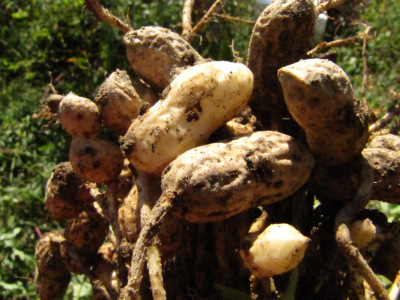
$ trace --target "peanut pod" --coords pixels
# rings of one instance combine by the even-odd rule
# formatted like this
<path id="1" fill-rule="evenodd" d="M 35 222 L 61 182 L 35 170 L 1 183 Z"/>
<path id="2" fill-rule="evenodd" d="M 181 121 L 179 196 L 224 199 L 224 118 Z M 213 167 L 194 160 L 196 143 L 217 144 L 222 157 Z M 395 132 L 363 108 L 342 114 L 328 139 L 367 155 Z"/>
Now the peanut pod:
<path id="1" fill-rule="evenodd" d="M 286 109 L 282 91 L 279 85 L 277 74 L 278 69 L 306 57 L 307 51 L 311 45 L 316 17 L 314 5 L 312 0 L 276 0 L 271 3 L 262 13 L 257 20 L 252 32 L 249 47 L 247 65 L 254 75 L 254 91 L 250 103 L 253 111 L 266 128 L 270 128 L 270 125 L 279 127 L 283 115 Z"/>
<path id="2" fill-rule="evenodd" d="M 201 64 L 188 69 L 175 78 L 169 87 L 169 91 L 165 98 L 159 101 L 142 116 L 138 117 L 131 125 L 123 140 L 122 150 L 135 168 L 142 171 L 156 175 L 160 175 L 163 169 L 180 154 L 192 148 L 205 143 L 209 138 L 210 134 L 244 109 L 251 94 L 253 86 L 253 76 L 249 69 L 242 64 L 218 61 Z"/>
<path id="3" fill-rule="evenodd" d="M 193 47 L 178 34 L 168 29 L 155 26 L 149 26 L 127 32 L 124 38 L 124 42 L 126 46 L 128 59 L 132 67 L 138 75 L 142 77 L 145 81 L 157 91 L 161 91 L 168 86 L 179 72 L 189 66 L 193 65 L 197 62 L 203 61 L 203 59 Z"/>
<path id="4" fill-rule="evenodd" d="M 318 160 L 334 164 L 348 161 L 359 155 L 364 147 L 368 137 L 368 108 L 361 102 L 355 98 L 351 83 L 345 72 L 338 66 L 329 60 L 317 59 L 307 59 L 282 68 L 278 72 L 279 80 L 282 86 L 286 104 L 291 114 L 296 121 L 305 131 L 309 147 Z"/>

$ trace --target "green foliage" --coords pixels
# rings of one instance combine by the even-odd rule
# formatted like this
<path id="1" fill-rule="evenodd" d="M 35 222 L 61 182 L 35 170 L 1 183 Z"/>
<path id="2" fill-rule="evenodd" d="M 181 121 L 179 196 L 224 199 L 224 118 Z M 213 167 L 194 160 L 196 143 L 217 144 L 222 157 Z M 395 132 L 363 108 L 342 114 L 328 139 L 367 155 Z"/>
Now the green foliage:
<path id="1" fill-rule="evenodd" d="M 400 55 L 400 20 L 398 17 L 400 14 L 400 8 L 396 0 L 374 1 L 369 0 L 363 2 L 358 11 L 360 18 L 364 23 L 373 27 L 371 33 L 375 38 L 367 42 L 367 64 L 370 74 L 366 92 L 366 97 L 368 102 L 372 107 L 379 108 L 386 107 L 392 103 L 394 99 L 390 96 L 390 90 L 400 91 L 400 79 L 398 70 L 400 70 L 400 62 L 398 59 Z M 363 78 L 362 43 L 359 43 L 353 47 L 346 45 L 337 49 L 339 55 L 338 62 L 349 75 L 356 89 L 357 96 L 360 98 L 361 89 Z M 345 28 L 341 33 L 341 37 L 356 35 L 360 35 L 365 29 L 363 25 L 355 22 L 347 25 L 344 20 L 340 26 Z"/>

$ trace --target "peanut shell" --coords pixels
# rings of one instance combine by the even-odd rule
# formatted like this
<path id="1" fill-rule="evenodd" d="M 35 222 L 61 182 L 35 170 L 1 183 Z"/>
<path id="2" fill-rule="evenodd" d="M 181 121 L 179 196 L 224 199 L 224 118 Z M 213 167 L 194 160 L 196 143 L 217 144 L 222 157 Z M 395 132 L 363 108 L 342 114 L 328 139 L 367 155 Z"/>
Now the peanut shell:
<path id="1" fill-rule="evenodd" d="M 271 122 L 280 123 L 286 108 L 281 88 L 278 81 L 277 72 L 279 68 L 293 63 L 305 57 L 311 45 L 316 18 L 315 8 L 312 0 L 276 0 L 271 3 L 262 13 L 257 20 L 252 32 L 248 53 L 247 65 L 254 75 L 254 91 L 250 103 L 250 105 L 259 120 L 268 128 L 272 125 L 280 125 L 278 124 L 270 124 Z"/>
<path id="2" fill-rule="evenodd" d="M 125 34 L 124 41 L 127 51 L 127 56 L 130 63 L 135 72 L 140 76 L 156 90 L 161 91 L 169 85 L 177 74 L 183 69 L 188 66 L 192 66 L 197 62 L 203 61 L 203 59 L 193 47 L 178 34 L 168 29 L 155 26 L 147 26 L 139 29 L 130 31 Z"/>
<path id="3" fill-rule="evenodd" d="M 351 83 L 345 72 L 338 66 L 329 60 L 319 59 L 307 59 L 282 68 L 278 72 L 279 80 L 282 86 L 286 104 L 291 114 L 296 121 L 305 131 L 309 147 L 319 161 L 324 161 L 332 164 L 347 162 L 360 154 L 368 139 L 368 108 L 361 102 L 355 98 Z"/>
<path id="4" fill-rule="evenodd" d="M 47 182 L 45 190 L 45 206 L 52 219 L 58 221 L 71 218 L 76 217 L 92 203 L 94 199 L 90 191 L 96 186 L 79 178 L 74 172 L 70 162 L 64 162 L 59 164 L 54 168 L 51 176 Z"/>
<path id="5" fill-rule="evenodd" d="M 94 138 L 99 134 L 102 123 L 100 113 L 95 103 L 86 98 L 80 97 L 71 92 L 70 92 L 60 101 L 58 108 L 58 116 L 62 125 L 70 136 L 80 138 Z"/>
<path id="6" fill-rule="evenodd" d="M 214 222 L 226 219 L 250 208 L 275 202 L 290 196 L 306 182 L 314 165 L 314 160 L 307 148 L 289 136 L 281 133 L 270 131 L 263 131 L 237 137 L 225 142 L 209 144 L 191 149 L 178 157 L 164 170 L 162 177 L 162 186 L 163 194 L 172 193 L 175 213 L 190 222 L 197 223 Z"/>

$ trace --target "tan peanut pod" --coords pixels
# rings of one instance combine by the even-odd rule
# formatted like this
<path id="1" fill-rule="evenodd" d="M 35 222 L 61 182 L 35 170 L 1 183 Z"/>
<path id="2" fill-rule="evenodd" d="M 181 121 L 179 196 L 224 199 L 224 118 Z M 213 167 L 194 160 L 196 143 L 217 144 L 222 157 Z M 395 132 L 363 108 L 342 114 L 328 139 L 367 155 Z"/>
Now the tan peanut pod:
<path id="1" fill-rule="evenodd" d="M 143 104 L 142 100 L 136 91 L 129 76 L 126 71 L 118 69 L 110 75 L 100 87 L 95 100 L 100 110 L 104 125 L 117 133 L 122 135 L 125 134 L 131 123 L 139 114 Z"/>
<path id="2" fill-rule="evenodd" d="M 383 148 L 365 148 L 362 153 L 363 157 L 366 159 L 373 170 L 374 181 L 373 183 L 371 199 L 378 200 L 395 204 L 400 204 L 400 151 L 395 151 Z"/>
<path id="3" fill-rule="evenodd" d="M 125 34 L 124 41 L 127 51 L 127 56 L 130 63 L 135 72 L 140 76 L 153 88 L 158 91 L 161 91 L 168 86 L 179 72 L 186 67 L 193 65 L 204 60 L 193 47 L 178 34 L 168 29 L 155 26 L 147 26 L 139 29 L 130 31 Z"/>
<path id="4" fill-rule="evenodd" d="M 106 221 L 93 209 L 83 212 L 76 218 L 70 219 L 64 233 L 65 238 L 69 244 L 83 256 L 92 256 L 97 253 L 98 249 L 102 245 L 105 238 L 108 232 L 108 225 Z"/>
<path id="5" fill-rule="evenodd" d="M 83 268 L 90 266 L 95 261 L 97 252 L 104 240 L 108 232 L 108 225 L 102 217 L 97 213 L 95 209 L 91 209 L 81 213 L 77 218 L 70 219 L 64 232 L 64 235 L 67 242 L 60 247 L 61 255 L 64 262 L 70 271 L 80 275 L 86 271 Z M 80 261 L 75 261 L 77 257 Z"/>
<path id="6" fill-rule="evenodd" d="M 316 18 L 315 8 L 312 0 L 275 0 L 265 9 L 257 20 L 252 32 L 248 52 L 247 65 L 254 75 L 254 91 L 250 103 L 253 111 L 259 120 L 268 128 L 275 127 L 279 127 L 286 109 L 281 88 L 278 81 L 277 74 L 278 69 L 282 67 L 293 63 L 305 57 L 311 45 Z"/>
<path id="7" fill-rule="evenodd" d="M 118 221 L 123 237 L 127 239 L 127 241 L 132 242 L 136 241 L 140 231 L 140 211 L 138 195 L 138 190 L 137 185 L 133 185 L 129 193 L 125 199 L 123 204 L 119 207 L 118 212 Z"/>
<path id="8" fill-rule="evenodd" d="M 94 138 L 99 134 L 102 123 L 100 113 L 95 103 L 89 99 L 78 96 L 72 92 L 70 92 L 62 99 L 58 107 L 58 117 L 63 127 L 67 132 L 70 135 L 75 138 Z"/>
<path id="9" fill-rule="evenodd" d="M 206 63 L 189 68 L 176 77 L 169 87 L 169 91 L 165 98 L 161 100 L 147 111 L 144 115 L 137 118 L 132 124 L 124 138 L 122 149 L 125 155 L 136 169 L 159 176 L 164 168 L 181 153 L 194 147 L 205 143 L 213 131 L 214 131 L 243 110 L 251 95 L 253 84 L 253 76 L 248 68 L 242 64 L 221 61 Z"/>
<path id="10" fill-rule="evenodd" d="M 367 142 L 368 136 L 368 108 L 360 101 L 355 99 L 353 89 L 349 78 L 341 68 L 331 61 L 322 59 L 307 59 L 282 68 L 278 72 L 279 80 L 282 86 L 286 104 L 291 114 L 296 121 L 305 131 L 309 148 L 319 161 L 326 161 L 332 164 L 346 162 L 359 155 Z"/>
<path id="11" fill-rule="evenodd" d="M 65 239 L 61 233 L 54 231 L 46 234 L 42 236 L 36 245 L 35 250 L 35 259 L 38 273 L 43 277 L 50 278 L 57 278 L 68 277 L 70 273 L 66 267 L 61 257 L 60 247 L 63 242 L 65 242 Z"/>
<path id="12" fill-rule="evenodd" d="M 384 135 L 378 135 L 373 138 L 370 142 L 368 146 L 368 148 L 383 148 L 396 151 L 400 151 L 400 136 L 392 134 L 386 134 Z"/>
<path id="13" fill-rule="evenodd" d="M 244 264 L 255 277 L 259 278 L 270 277 L 288 272 L 296 267 L 302 260 L 309 243 L 311 240 L 307 237 L 303 235 L 294 227 L 288 224 L 281 223 L 283 224 L 271 224 L 256 238 L 248 250 L 241 251 L 241 254 Z"/>
<path id="14" fill-rule="evenodd" d="M 174 213 L 192 223 L 201 223 L 221 221 L 250 208 L 275 202 L 283 199 L 291 195 L 305 183 L 309 177 L 314 164 L 313 157 L 305 147 L 290 136 L 272 131 L 262 131 L 238 137 L 229 141 L 201 146 L 190 150 L 181 155 L 176 159 L 164 170 L 162 178 L 162 186 L 163 194 L 172 193 L 173 197 Z"/>
<path id="15" fill-rule="evenodd" d="M 84 139 L 74 138 L 71 143 L 69 156 L 74 172 L 81 178 L 90 182 L 103 183 L 109 182 L 116 179 L 123 167 L 124 159 L 122 154 L 118 146 L 108 140 L 94 139 Z"/>
<path id="16" fill-rule="evenodd" d="M 45 198 L 44 200 L 46 209 L 53 220 L 58 221 L 71 218 L 76 217 L 92 203 L 95 199 L 91 193 L 91 189 L 96 187 L 94 184 L 84 181 L 77 176 L 73 170 L 70 162 L 63 162 L 54 167 L 52 174 L 47 182 L 45 190 Z"/>

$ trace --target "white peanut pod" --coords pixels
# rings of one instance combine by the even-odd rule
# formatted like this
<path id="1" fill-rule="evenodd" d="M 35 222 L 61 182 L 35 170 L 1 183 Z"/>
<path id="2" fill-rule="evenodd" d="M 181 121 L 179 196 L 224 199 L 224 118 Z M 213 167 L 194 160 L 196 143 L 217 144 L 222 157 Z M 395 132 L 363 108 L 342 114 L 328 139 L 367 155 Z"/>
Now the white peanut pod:
<path id="1" fill-rule="evenodd" d="M 307 237 L 301 234 L 297 229 L 290 225 L 282 223 L 283 224 L 271 224 L 258 236 L 248 251 L 241 253 L 245 265 L 255 277 L 259 278 L 270 277 L 282 274 L 295 268 L 302 260 L 309 243 L 311 240 Z"/>
<path id="2" fill-rule="evenodd" d="M 205 143 L 210 135 L 214 131 L 244 109 L 251 95 L 253 87 L 253 73 L 243 64 L 220 61 L 218 62 L 210 62 L 195 66 L 186 70 L 176 77 L 168 89 L 168 93 L 165 98 L 159 101 L 142 116 L 138 117 L 132 124 L 125 135 L 122 150 L 135 168 L 145 172 L 160 175 L 165 166 L 182 153 L 192 148 Z"/>

